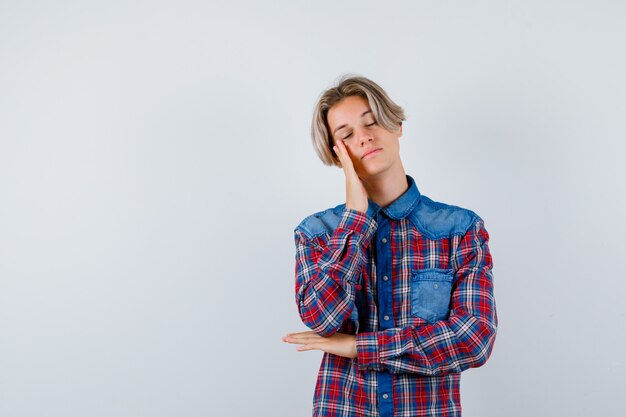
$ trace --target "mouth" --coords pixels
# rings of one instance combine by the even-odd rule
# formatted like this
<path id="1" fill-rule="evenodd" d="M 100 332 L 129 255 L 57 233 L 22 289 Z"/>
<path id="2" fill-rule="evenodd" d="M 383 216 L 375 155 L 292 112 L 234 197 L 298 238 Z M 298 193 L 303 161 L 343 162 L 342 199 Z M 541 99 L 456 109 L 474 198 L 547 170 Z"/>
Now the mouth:
<path id="1" fill-rule="evenodd" d="M 381 148 L 376 148 L 367 152 L 363 155 L 361 159 L 364 159 L 370 156 L 372 156 L 376 154 L 383 149 Z"/>

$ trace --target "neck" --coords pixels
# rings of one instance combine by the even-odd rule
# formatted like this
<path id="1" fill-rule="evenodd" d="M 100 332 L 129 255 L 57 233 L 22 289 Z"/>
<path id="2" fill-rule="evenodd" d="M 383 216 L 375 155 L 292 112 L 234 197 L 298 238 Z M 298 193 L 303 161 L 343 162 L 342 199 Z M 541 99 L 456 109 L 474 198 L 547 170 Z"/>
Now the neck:
<path id="1" fill-rule="evenodd" d="M 398 164 L 396 169 L 381 173 L 374 178 L 361 179 L 367 192 L 369 198 L 381 207 L 385 207 L 401 196 L 408 188 L 408 182 L 406 178 L 406 174 L 402 165 Z"/>

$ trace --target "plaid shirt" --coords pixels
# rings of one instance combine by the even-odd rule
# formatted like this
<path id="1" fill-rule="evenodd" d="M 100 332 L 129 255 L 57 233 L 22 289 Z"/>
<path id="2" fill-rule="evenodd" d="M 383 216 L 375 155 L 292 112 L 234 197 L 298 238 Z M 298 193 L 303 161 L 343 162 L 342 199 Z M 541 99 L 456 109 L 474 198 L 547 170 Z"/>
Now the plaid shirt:
<path id="1" fill-rule="evenodd" d="M 294 231 L 296 249 L 296 301 L 302 322 L 321 336 L 329 336 L 336 332 L 356 335 L 357 357 L 353 360 L 324 352 L 318 375 L 313 402 L 313 416 L 379 416 L 384 417 L 461 416 L 459 385 L 461 371 L 484 364 L 490 355 L 496 334 L 497 321 L 492 278 L 492 259 L 487 245 L 489 236 L 480 217 L 470 210 L 433 201 L 420 193 L 412 177 L 407 175 L 409 190 L 383 209 L 370 200 L 367 214 L 346 208 L 345 204 L 311 215 L 302 221 Z"/>

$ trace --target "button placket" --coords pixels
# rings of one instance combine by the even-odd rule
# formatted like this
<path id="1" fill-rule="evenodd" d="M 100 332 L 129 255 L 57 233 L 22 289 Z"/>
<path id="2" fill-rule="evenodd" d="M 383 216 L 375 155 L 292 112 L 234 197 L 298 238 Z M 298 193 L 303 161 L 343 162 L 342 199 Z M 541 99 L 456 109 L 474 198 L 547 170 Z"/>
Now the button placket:
<path id="1" fill-rule="evenodd" d="M 390 239 L 391 233 L 391 225 L 389 220 L 383 216 L 380 216 L 378 224 L 379 224 L 376 253 L 377 257 L 377 269 L 380 273 L 381 280 L 377 282 L 378 294 L 378 306 L 379 330 L 386 330 L 393 327 L 394 323 L 391 277 L 393 255 L 391 251 Z M 393 404 L 393 378 L 390 372 L 387 371 L 377 372 L 378 387 L 379 413 L 381 417 L 392 417 L 394 413 Z"/>
<path id="2" fill-rule="evenodd" d="M 384 314 L 382 318 L 385 323 L 383 328 L 389 328 L 389 322 L 392 318 L 392 313 L 390 310 L 392 305 L 391 298 L 391 290 L 389 287 L 389 275 L 383 275 L 383 282 L 385 285 L 384 291 L 388 294 L 389 302 L 385 303 L 385 306 L 379 306 L 381 314 Z M 380 240 L 380 248 L 382 255 L 387 254 L 391 255 L 391 249 L 387 244 L 389 241 L 385 235 Z M 391 263 L 391 257 L 385 263 L 384 269 L 388 269 Z M 389 233 L 389 230 L 387 230 L 383 233 Z M 379 260 L 381 254 L 379 251 Z"/>

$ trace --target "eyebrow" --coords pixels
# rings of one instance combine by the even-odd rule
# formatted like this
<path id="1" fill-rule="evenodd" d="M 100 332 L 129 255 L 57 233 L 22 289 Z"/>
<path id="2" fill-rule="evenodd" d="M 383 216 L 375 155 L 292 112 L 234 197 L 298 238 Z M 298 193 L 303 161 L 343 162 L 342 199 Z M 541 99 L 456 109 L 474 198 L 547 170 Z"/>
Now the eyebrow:
<path id="1" fill-rule="evenodd" d="M 337 131 L 347 126 L 347 124 L 343 124 L 343 125 L 336 127 L 332 133 L 333 137 Z M 373 112 L 370 110 L 366 110 L 368 111 L 363 112 L 360 117 L 362 117 L 366 115 L 367 114 Z"/>

